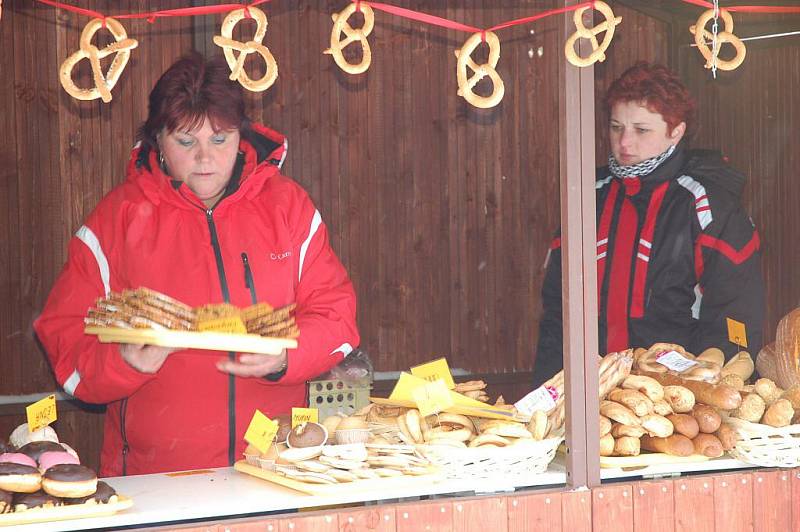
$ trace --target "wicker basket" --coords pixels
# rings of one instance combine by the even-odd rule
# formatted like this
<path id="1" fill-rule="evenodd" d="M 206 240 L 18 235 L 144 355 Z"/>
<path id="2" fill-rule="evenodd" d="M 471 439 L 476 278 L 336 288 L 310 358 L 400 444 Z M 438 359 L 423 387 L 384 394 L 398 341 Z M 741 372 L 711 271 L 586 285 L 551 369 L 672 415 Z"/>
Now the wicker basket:
<path id="1" fill-rule="evenodd" d="M 445 446 L 429 446 L 419 447 L 422 454 L 441 469 L 446 478 L 466 480 L 483 479 L 518 484 L 523 483 L 532 476 L 544 473 L 553 459 L 563 436 L 537 441 L 531 441 L 530 444 L 504 447 L 487 446 L 475 448 L 456 448 Z"/>
<path id="2" fill-rule="evenodd" d="M 758 424 L 732 417 L 727 420 L 736 430 L 740 438 L 735 447 L 728 453 L 734 457 L 745 462 L 764 467 L 780 467 L 791 468 L 800 466 L 800 424 L 777 428 L 762 424 Z"/>

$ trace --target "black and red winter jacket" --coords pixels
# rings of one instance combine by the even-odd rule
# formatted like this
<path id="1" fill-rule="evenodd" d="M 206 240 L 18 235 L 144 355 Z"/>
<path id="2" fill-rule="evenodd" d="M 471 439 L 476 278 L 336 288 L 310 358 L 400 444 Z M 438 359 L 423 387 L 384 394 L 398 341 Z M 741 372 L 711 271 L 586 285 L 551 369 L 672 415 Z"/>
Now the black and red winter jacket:
<path id="1" fill-rule="evenodd" d="M 676 343 L 697 354 L 709 347 L 719 347 L 729 358 L 741 348 L 729 340 L 726 317 L 746 324 L 747 350 L 755 355 L 761 347 L 764 306 L 764 290 L 761 272 L 759 235 L 740 202 L 745 176 L 725 164 L 719 153 L 702 150 L 687 150 L 681 143 L 672 155 L 651 173 L 641 178 L 614 178 L 606 168 L 599 169 L 596 182 L 597 216 L 597 255 L 599 350 L 603 354 L 631 347 L 648 347 L 656 342 Z M 533 383 L 538 386 L 563 367 L 562 344 L 561 258 L 560 241 L 557 237 L 550 249 L 542 292 L 543 306 Z"/>

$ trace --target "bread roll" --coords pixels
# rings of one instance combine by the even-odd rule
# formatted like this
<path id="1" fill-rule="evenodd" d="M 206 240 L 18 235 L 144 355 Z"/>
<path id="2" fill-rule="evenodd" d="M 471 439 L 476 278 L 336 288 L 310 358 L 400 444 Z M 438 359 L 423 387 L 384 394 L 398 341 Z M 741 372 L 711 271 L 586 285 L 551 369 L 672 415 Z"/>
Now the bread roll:
<path id="1" fill-rule="evenodd" d="M 599 433 L 600 437 L 604 436 L 610 433 L 612 428 L 612 423 L 609 419 L 604 416 L 600 415 L 599 418 L 600 431 Z"/>
<path id="2" fill-rule="evenodd" d="M 800 386 L 796 386 L 789 389 L 784 392 L 781 397 L 783 399 L 787 399 L 792 405 L 795 411 L 800 410 Z"/>
<path id="3" fill-rule="evenodd" d="M 745 351 L 740 351 L 724 365 L 721 371 L 721 376 L 723 377 L 732 373 L 739 375 L 743 381 L 747 381 L 754 372 L 755 366 L 753 361 L 749 353 Z"/>
<path id="4" fill-rule="evenodd" d="M 725 364 L 725 356 L 723 351 L 718 348 L 714 347 L 710 347 L 697 356 L 696 360 L 700 360 L 704 361 L 711 362 L 721 367 Z"/>
<path id="5" fill-rule="evenodd" d="M 781 397 L 784 391 L 777 386 L 775 382 L 770 379 L 764 378 L 760 378 L 755 383 L 755 392 L 764 399 L 767 406 L 772 404 Z"/>
<path id="6" fill-rule="evenodd" d="M 787 426 L 790 424 L 795 412 L 790 402 L 786 399 L 779 399 L 766 409 L 762 419 L 762 423 L 775 427 L 782 427 Z"/>
<path id="7" fill-rule="evenodd" d="M 614 452 L 615 442 L 614 437 L 610 434 L 606 434 L 600 438 L 600 456 L 612 456 Z"/>
<path id="8" fill-rule="evenodd" d="M 692 441 L 688 438 L 680 434 L 674 434 L 665 438 L 653 437 L 646 435 L 641 438 L 641 448 L 652 451 L 663 453 L 674 456 L 689 456 L 694 453 L 694 447 Z"/>
<path id="9" fill-rule="evenodd" d="M 641 418 L 642 427 L 645 429 L 650 436 L 661 437 L 667 437 L 672 435 L 674 431 L 673 424 L 666 417 L 654 414 L 650 414 Z"/>
<path id="10" fill-rule="evenodd" d="M 638 438 L 624 436 L 615 440 L 614 451 L 614 455 L 619 456 L 638 456 L 640 453 L 640 439 Z"/>
<path id="11" fill-rule="evenodd" d="M 618 388 L 613 390 L 608 394 L 607 399 L 624 405 L 640 417 L 644 416 L 653 411 L 653 403 L 649 398 L 639 391 L 630 389 L 620 389 Z"/>
<path id="12" fill-rule="evenodd" d="M 674 426 L 675 432 L 687 437 L 687 438 L 692 439 L 699 433 L 699 425 L 696 419 L 691 414 L 672 414 L 667 416 Z"/>
<path id="13" fill-rule="evenodd" d="M 663 400 L 664 396 L 663 387 L 658 381 L 650 377 L 638 375 L 629 375 L 622 383 L 621 387 L 624 389 L 631 389 L 636 390 L 642 393 L 654 402 Z"/>
<path id="14" fill-rule="evenodd" d="M 658 401 L 654 401 L 654 413 L 659 414 L 657 415 L 667 416 L 674 413 L 672 407 L 663 399 Z"/>
<path id="15" fill-rule="evenodd" d="M 717 437 L 711 434 L 700 433 L 693 440 L 694 449 L 695 453 L 714 458 L 721 456 L 724 454 L 722 442 Z"/>
<path id="16" fill-rule="evenodd" d="M 731 416 L 755 423 L 759 422 L 765 411 L 766 407 L 764 400 L 757 393 L 752 393 L 750 394 L 746 394 L 739 408 L 736 409 L 731 412 Z"/>
<path id="17" fill-rule="evenodd" d="M 721 416 L 710 406 L 702 404 L 696 404 L 691 413 L 696 420 L 698 424 L 700 432 L 705 433 L 712 434 L 719 429 L 721 422 Z"/>
<path id="18" fill-rule="evenodd" d="M 735 429 L 726 423 L 722 423 L 719 429 L 714 433 L 720 441 L 724 451 L 728 451 L 734 448 L 739 438 L 738 434 Z"/>
<path id="19" fill-rule="evenodd" d="M 675 413 L 686 413 L 691 411 L 695 403 L 695 396 L 690 390 L 682 386 L 669 385 L 664 387 L 664 391 L 665 399 Z"/>
<path id="20" fill-rule="evenodd" d="M 612 420 L 624 425 L 637 426 L 641 424 L 639 418 L 628 408 L 618 403 L 604 400 L 600 404 L 600 413 Z"/>
<path id="21" fill-rule="evenodd" d="M 638 438 L 646 434 L 646 430 L 641 426 L 632 426 L 615 423 L 611 430 L 611 434 L 614 438 L 618 438 L 626 436 Z"/>
<path id="22" fill-rule="evenodd" d="M 740 391 L 744 388 L 745 382 L 739 374 L 731 373 L 721 378 L 720 383 L 729 386 L 734 389 Z"/>
<path id="23" fill-rule="evenodd" d="M 647 374 L 665 386 L 682 386 L 688 389 L 694 394 L 696 401 L 725 410 L 732 410 L 740 406 L 742 398 L 739 392 L 728 386 L 719 384 L 716 385 L 704 382 L 688 380 L 668 374 Z"/>

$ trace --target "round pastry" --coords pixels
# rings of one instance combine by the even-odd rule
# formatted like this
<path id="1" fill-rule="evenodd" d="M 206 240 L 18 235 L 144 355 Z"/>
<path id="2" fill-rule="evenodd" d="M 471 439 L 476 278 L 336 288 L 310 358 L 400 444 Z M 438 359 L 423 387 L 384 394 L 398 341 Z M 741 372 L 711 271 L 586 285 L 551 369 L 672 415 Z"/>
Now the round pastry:
<path id="1" fill-rule="evenodd" d="M 64 498 L 63 501 L 66 504 L 82 504 L 86 503 L 93 504 L 104 504 L 117 502 L 118 498 L 115 489 L 103 481 L 98 481 L 96 492 L 93 494 L 88 496 L 76 498 Z"/>
<path id="2" fill-rule="evenodd" d="M 40 490 L 32 493 L 18 493 L 14 495 L 13 503 L 15 512 L 21 512 L 29 509 L 43 507 L 52 507 L 61 505 L 61 500 Z"/>
<path id="3" fill-rule="evenodd" d="M 37 468 L 33 466 L 11 463 L 0 463 L 0 489 L 8 491 L 23 493 L 32 493 L 38 491 L 41 486 L 41 474 Z"/>
<path id="4" fill-rule="evenodd" d="M 286 442 L 290 448 L 314 447 L 324 445 L 327 440 L 327 429 L 318 423 L 310 422 L 299 424 L 289 432 Z"/>
<path id="5" fill-rule="evenodd" d="M 360 443 L 364 443 L 368 441 L 372 434 L 367 423 L 363 418 L 355 416 L 352 416 L 343 418 L 337 427 L 336 436 L 336 440 L 338 444 Z"/>
<path id="6" fill-rule="evenodd" d="M 61 464 L 49 468 L 42 476 L 42 488 L 45 492 L 58 497 L 72 498 L 83 497 L 93 494 L 97 488 L 97 477 L 94 471 L 84 466 L 71 464 Z"/>
<path id="7" fill-rule="evenodd" d="M 59 451 L 49 451 L 41 454 L 38 461 L 39 470 L 43 473 L 51 467 L 61 464 L 73 464 L 77 465 L 81 463 L 75 456 L 65 451 L 57 452 Z"/>
<path id="8" fill-rule="evenodd" d="M 0 463 L 11 463 L 31 466 L 36 467 L 37 465 L 36 461 L 25 454 L 19 453 L 8 452 L 6 453 L 0 454 Z"/>
<path id="9" fill-rule="evenodd" d="M 60 442 L 54 429 L 49 426 L 43 427 L 33 432 L 30 432 L 28 423 L 23 423 L 13 430 L 9 438 L 9 443 L 14 447 L 19 448 L 31 442 L 38 441 L 50 441 L 56 443 Z"/>
<path id="10" fill-rule="evenodd" d="M 13 497 L 12 493 L 4 490 L 0 488 L 0 514 L 9 513 L 13 509 L 12 503 Z"/>
<path id="11" fill-rule="evenodd" d="M 275 421 L 279 422 L 279 427 L 274 440 L 278 443 L 282 443 L 286 442 L 288 436 L 292 429 L 291 422 L 291 417 L 284 414 L 276 416 Z"/>
<path id="12" fill-rule="evenodd" d="M 56 451 L 62 452 L 66 449 L 59 444 L 49 441 L 35 441 L 28 443 L 17 449 L 17 452 L 27 455 L 33 459 L 38 461 L 40 455 L 45 452 Z"/>

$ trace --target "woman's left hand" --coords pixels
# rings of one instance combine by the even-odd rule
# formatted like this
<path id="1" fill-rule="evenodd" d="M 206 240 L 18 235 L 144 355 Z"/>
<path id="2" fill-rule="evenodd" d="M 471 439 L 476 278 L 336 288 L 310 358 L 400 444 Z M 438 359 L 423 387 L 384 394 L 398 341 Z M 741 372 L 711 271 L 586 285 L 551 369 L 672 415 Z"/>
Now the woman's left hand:
<path id="1" fill-rule="evenodd" d="M 267 375 L 278 372 L 285 367 L 287 360 L 287 351 L 284 349 L 279 356 L 272 356 L 260 354 L 239 354 L 236 360 L 222 359 L 217 362 L 216 366 L 220 371 L 241 377 L 264 377 Z"/>

